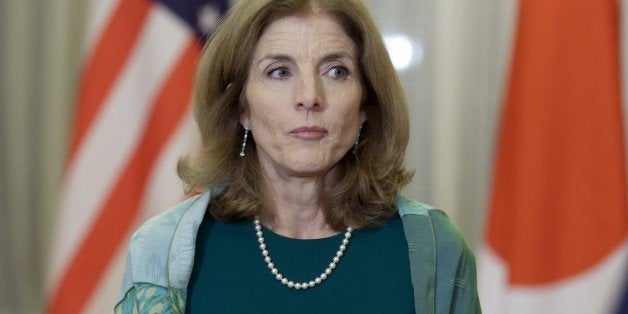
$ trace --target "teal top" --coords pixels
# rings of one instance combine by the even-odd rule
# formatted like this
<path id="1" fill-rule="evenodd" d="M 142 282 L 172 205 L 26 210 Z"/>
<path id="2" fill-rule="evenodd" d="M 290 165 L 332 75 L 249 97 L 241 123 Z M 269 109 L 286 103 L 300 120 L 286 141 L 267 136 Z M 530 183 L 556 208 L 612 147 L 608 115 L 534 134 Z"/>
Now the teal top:
<path id="1" fill-rule="evenodd" d="M 375 229 L 354 231 L 347 249 L 332 274 L 322 284 L 306 290 L 291 289 L 277 281 L 270 272 L 261 254 L 252 222 L 244 221 L 224 223 L 207 216 L 201 224 L 197 237 L 194 265 L 188 289 L 186 313 L 330 313 L 408 313 L 414 313 L 413 293 L 407 249 L 404 233 L 401 219 L 397 217 L 389 220 L 385 226 Z M 344 233 L 323 239 L 301 240 L 284 237 L 263 227 L 264 238 L 276 267 L 288 278 L 296 282 L 307 282 L 318 276 L 331 261 L 344 237 Z"/>
<path id="2" fill-rule="evenodd" d="M 143 224 L 132 236 L 129 246 L 123 279 L 118 300 L 114 308 L 115 313 L 185 313 L 189 285 L 195 259 L 197 234 L 213 195 L 213 191 L 209 190 L 202 194 L 189 199 L 167 210 Z M 415 313 L 451 313 L 458 314 L 481 313 L 477 291 L 475 258 L 457 229 L 452 224 L 442 211 L 406 198 L 398 196 L 394 204 L 398 211 L 402 222 L 404 237 L 397 240 L 407 244 L 406 252 L 409 262 Z M 340 261 L 338 268 L 342 267 L 344 261 Z"/>

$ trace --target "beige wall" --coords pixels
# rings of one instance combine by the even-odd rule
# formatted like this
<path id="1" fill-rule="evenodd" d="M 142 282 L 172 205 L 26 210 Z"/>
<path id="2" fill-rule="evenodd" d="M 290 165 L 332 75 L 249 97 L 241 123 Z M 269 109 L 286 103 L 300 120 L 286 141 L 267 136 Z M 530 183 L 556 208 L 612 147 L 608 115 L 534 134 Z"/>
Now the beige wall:
<path id="1" fill-rule="evenodd" d="M 424 46 L 424 58 L 422 63 L 401 73 L 410 105 L 412 134 L 408 150 L 408 164 L 416 169 L 416 176 L 404 194 L 444 209 L 457 224 L 473 246 L 481 239 L 485 205 L 488 192 L 493 139 L 500 102 L 503 80 L 507 72 L 508 59 L 516 4 L 516 0 L 476 0 L 472 1 L 452 0 L 441 1 L 433 0 L 418 1 L 406 0 L 387 1 L 367 0 L 384 33 L 404 33 Z"/>
<path id="2" fill-rule="evenodd" d="M 49 240 L 50 218 L 54 213 L 65 148 L 79 57 L 84 11 L 84 1 L 56 0 L 23 0 L 19 1 L 0 1 L 0 197 L 3 201 L 0 210 L 0 313 L 21 313 L 38 312 L 41 307 L 47 245 Z"/>

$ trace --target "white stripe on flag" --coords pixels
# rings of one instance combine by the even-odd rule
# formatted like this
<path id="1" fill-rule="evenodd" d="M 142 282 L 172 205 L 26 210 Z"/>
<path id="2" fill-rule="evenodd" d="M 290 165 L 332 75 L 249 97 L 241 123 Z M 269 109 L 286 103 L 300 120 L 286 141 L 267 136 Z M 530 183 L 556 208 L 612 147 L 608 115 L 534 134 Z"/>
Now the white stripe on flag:
<path id="1" fill-rule="evenodd" d="M 169 207 L 175 205 L 185 198 L 183 185 L 176 172 L 176 165 L 179 158 L 184 154 L 188 152 L 196 145 L 198 136 L 192 114 L 190 107 L 172 136 L 168 141 L 155 165 L 154 169 L 148 184 L 144 200 L 138 221 L 143 222 L 162 212 Z"/>
<path id="2" fill-rule="evenodd" d="M 87 53 L 92 51 L 97 41 L 101 36 L 105 28 L 106 28 L 110 21 L 111 16 L 122 0 L 99 0 L 97 1 L 91 1 L 89 5 L 88 12 L 89 20 L 88 18 L 86 29 L 86 39 L 83 45 L 82 54 L 83 58 L 89 55 Z"/>
<path id="3" fill-rule="evenodd" d="M 626 266 L 628 262 L 628 240 L 623 243 L 607 257 L 589 270 L 583 273 L 558 282 L 546 285 L 538 285 L 526 287 L 516 286 L 509 286 L 507 281 L 508 275 L 507 265 L 487 246 L 482 247 L 478 252 L 478 271 L 484 275 L 479 278 L 478 283 L 483 312 L 487 314 L 522 314 L 535 313 L 554 314 L 572 313 L 605 314 L 612 313 L 614 308 L 618 303 L 617 299 L 624 285 Z"/>

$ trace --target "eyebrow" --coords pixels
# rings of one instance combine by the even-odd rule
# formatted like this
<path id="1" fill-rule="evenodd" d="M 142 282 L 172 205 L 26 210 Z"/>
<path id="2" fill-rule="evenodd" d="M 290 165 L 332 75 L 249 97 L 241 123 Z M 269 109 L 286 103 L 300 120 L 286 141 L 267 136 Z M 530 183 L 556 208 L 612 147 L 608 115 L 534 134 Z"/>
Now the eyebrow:
<path id="1" fill-rule="evenodd" d="M 356 59 L 354 58 L 356 57 L 351 54 L 343 52 L 333 52 L 335 53 L 331 53 L 325 56 L 323 59 L 325 61 L 336 59 L 341 59 L 345 58 L 352 59 Z"/>
<path id="2" fill-rule="evenodd" d="M 282 54 L 270 54 L 261 58 L 257 64 L 261 63 L 268 60 L 279 61 L 294 62 L 295 60 L 294 58 L 288 55 Z M 326 55 L 322 58 L 322 61 L 326 61 L 345 58 L 351 59 L 355 59 L 354 55 L 344 52 L 333 52 Z"/>
<path id="3" fill-rule="evenodd" d="M 293 58 L 290 56 L 282 54 L 269 54 L 271 55 L 267 55 L 261 58 L 258 63 L 259 64 L 265 61 L 270 60 L 277 61 L 281 61 L 294 62 L 294 58 Z"/>

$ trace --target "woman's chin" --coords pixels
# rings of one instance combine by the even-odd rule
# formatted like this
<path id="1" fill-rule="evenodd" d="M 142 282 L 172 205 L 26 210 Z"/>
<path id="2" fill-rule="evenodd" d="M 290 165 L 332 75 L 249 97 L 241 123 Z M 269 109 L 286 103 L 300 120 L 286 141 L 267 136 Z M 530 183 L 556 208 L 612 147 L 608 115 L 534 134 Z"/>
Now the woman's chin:
<path id="1" fill-rule="evenodd" d="M 324 177 L 328 175 L 333 170 L 336 163 L 322 162 L 309 160 L 305 161 L 291 163 L 286 165 L 285 169 L 287 174 L 293 177 L 307 178 L 316 177 Z"/>
<path id="2" fill-rule="evenodd" d="M 274 172 L 281 176 L 296 177 L 326 177 L 334 168 L 342 158 L 342 155 L 335 154 L 332 150 L 319 149 L 315 150 L 302 149 L 289 151 L 285 150 L 271 154 L 267 154 L 263 152 L 257 154 L 264 172 Z"/>
<path id="3" fill-rule="evenodd" d="M 331 167 L 305 166 L 295 167 L 289 169 L 287 173 L 292 177 L 305 178 L 323 177 L 329 174 Z"/>

